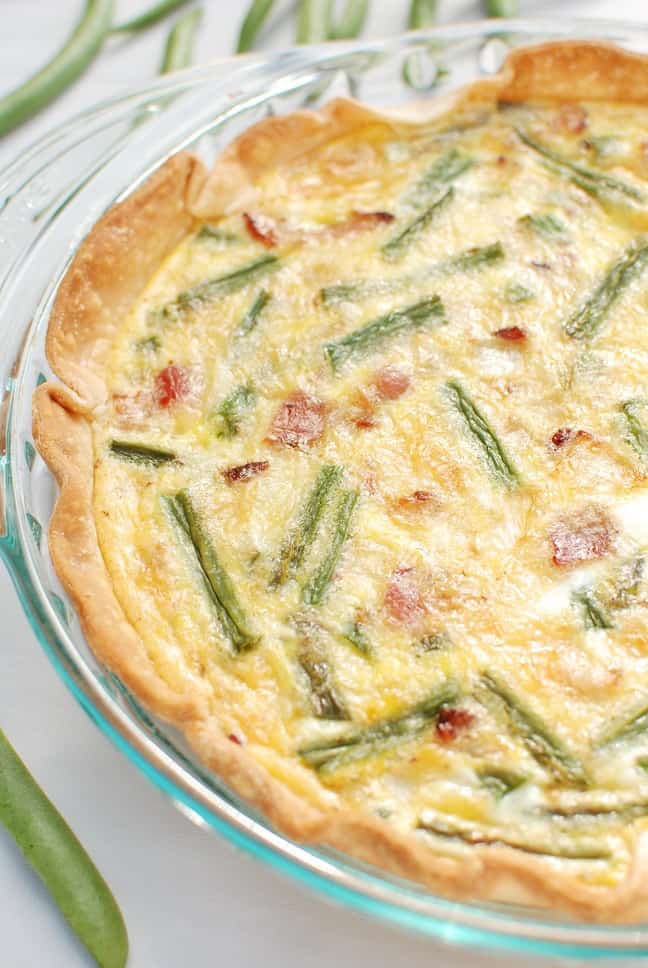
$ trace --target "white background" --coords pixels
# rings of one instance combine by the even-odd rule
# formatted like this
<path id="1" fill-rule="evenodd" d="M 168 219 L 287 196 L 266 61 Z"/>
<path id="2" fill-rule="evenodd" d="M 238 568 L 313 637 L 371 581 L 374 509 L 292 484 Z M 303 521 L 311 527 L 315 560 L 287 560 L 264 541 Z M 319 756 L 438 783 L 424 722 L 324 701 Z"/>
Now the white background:
<path id="1" fill-rule="evenodd" d="M 327 904 L 216 837 L 194 827 L 118 753 L 85 716 L 57 678 L 30 631 L 6 574 L 0 569 L 0 724 L 97 862 L 117 896 L 128 925 L 131 942 L 130 968 L 359 968 L 385 968 L 394 964 L 415 968 L 478 968 L 503 963 L 503 958 L 439 948 L 432 940 L 405 934 Z M 88 968 L 90 961 L 61 920 L 37 878 L 27 868 L 13 844 L 0 829 L 0 968 Z M 0 140 L 0 165 L 7 162 L 35 137 L 77 111 L 155 75 L 168 27 L 165 23 L 134 40 L 113 40 L 82 79 L 52 106 L 15 133 Z M 0 92 L 8 90 L 38 68 L 65 38 L 83 5 L 81 0 L 0 0 Z M 234 49 L 237 27 L 249 0 L 205 0 L 206 11 L 198 49 L 198 60 L 226 56 Z M 521 12 L 526 15 L 621 17 L 648 24 L 648 0 L 582 0 L 534 2 L 521 0 Z M 377 37 L 402 30 L 409 0 L 374 0 L 367 33 Z M 480 4 L 463 0 L 440 0 L 440 21 L 476 19 Z M 291 43 L 290 21 L 286 19 L 264 37 L 265 46 Z M 153 0 L 123 0 L 117 5 L 120 16 L 142 10 Z M 523 955 L 514 964 L 527 966 L 529 960 Z"/>

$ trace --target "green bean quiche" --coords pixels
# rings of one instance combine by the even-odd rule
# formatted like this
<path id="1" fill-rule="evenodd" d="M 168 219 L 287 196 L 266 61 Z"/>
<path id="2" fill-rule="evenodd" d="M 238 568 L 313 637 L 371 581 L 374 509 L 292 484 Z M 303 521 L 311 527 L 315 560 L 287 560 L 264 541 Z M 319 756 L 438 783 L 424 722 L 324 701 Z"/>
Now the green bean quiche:
<path id="1" fill-rule="evenodd" d="M 450 897 L 516 901 L 595 920 L 636 921 L 648 913 L 648 68 L 647 59 L 606 46 L 572 42 L 517 50 L 498 76 L 404 114 L 379 114 L 354 102 L 337 100 L 322 111 L 268 118 L 231 144 L 209 172 L 191 155 L 178 155 L 95 226 L 60 286 L 48 333 L 48 356 L 57 379 L 39 388 L 35 400 L 35 437 L 61 488 L 50 529 L 51 555 L 96 653 L 151 711 L 182 730 L 199 758 L 289 837 L 335 848 Z"/>

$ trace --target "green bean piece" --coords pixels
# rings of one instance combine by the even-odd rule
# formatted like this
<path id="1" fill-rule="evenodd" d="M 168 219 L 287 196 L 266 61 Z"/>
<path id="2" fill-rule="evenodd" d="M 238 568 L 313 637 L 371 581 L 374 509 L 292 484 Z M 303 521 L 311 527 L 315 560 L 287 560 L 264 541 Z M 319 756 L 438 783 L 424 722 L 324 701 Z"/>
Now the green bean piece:
<path id="1" fill-rule="evenodd" d="M 510 847 L 530 854 L 576 860 L 609 860 L 610 852 L 591 840 L 576 839 L 563 833 L 553 832 L 551 838 L 546 842 L 539 842 L 513 835 L 506 831 L 493 827 L 480 826 L 456 817 L 451 817 L 427 809 L 417 824 L 417 828 L 438 837 L 459 841 L 473 846 L 494 847 Z"/>
<path id="2" fill-rule="evenodd" d="M 423 29 L 431 26 L 435 24 L 437 18 L 438 0 L 411 0 L 408 19 L 408 29 L 413 30 Z"/>
<path id="3" fill-rule="evenodd" d="M 366 21 L 369 5 L 369 0 L 346 0 L 346 5 L 340 17 L 337 22 L 332 21 L 329 28 L 329 40 L 335 40 L 352 39 L 358 37 L 361 33 Z"/>
<path id="4" fill-rule="evenodd" d="M 436 722 L 438 716 L 443 709 L 456 703 L 461 695 L 457 682 L 449 678 L 434 690 L 424 701 L 398 716 L 378 722 L 362 730 L 357 730 L 341 738 L 301 749 L 298 754 L 307 764 L 322 774 L 331 773 L 346 765 L 397 747 L 416 738 Z"/>
<path id="5" fill-rule="evenodd" d="M 174 321 L 182 317 L 185 312 L 197 309 L 203 304 L 233 293 L 242 289 L 263 275 L 277 268 L 279 264 L 278 256 L 268 254 L 219 277 L 200 284 L 179 294 L 176 298 L 155 312 L 153 316 L 163 322 Z"/>
<path id="6" fill-rule="evenodd" d="M 456 256 L 438 264 L 435 271 L 441 274 L 453 274 L 457 272 L 464 272 L 482 268 L 499 263 L 505 259 L 505 250 L 499 241 L 482 247 L 472 247 Z"/>
<path id="7" fill-rule="evenodd" d="M 203 14 L 203 8 L 199 7 L 189 11 L 179 18 L 170 30 L 167 40 L 160 69 L 161 74 L 169 73 L 189 67 L 193 61 L 193 55 L 196 33 Z"/>
<path id="8" fill-rule="evenodd" d="M 431 225 L 454 197 L 454 189 L 451 187 L 424 212 L 383 245 L 381 250 L 385 258 L 394 261 L 401 258 L 409 248 Z"/>
<path id="9" fill-rule="evenodd" d="M 631 739 L 644 733 L 648 730 L 648 705 L 644 705 L 627 716 L 615 719 L 603 732 L 593 746 L 597 749 L 604 748 L 613 744 Z"/>
<path id="10" fill-rule="evenodd" d="M 351 519 L 360 494 L 355 491 L 347 490 L 342 492 L 336 512 L 334 529 L 328 551 L 320 565 L 304 589 L 303 594 L 303 599 L 305 603 L 313 605 L 321 604 L 341 555 L 343 546 L 348 538 Z"/>
<path id="11" fill-rule="evenodd" d="M 329 663 L 320 645 L 305 638 L 298 652 L 298 661 L 308 680 L 310 704 L 314 715 L 318 718 L 329 720 L 346 720 L 350 718 L 345 706 L 334 685 Z"/>
<path id="12" fill-rule="evenodd" d="M 270 13 L 276 0 L 255 0 L 250 6 L 241 25 L 236 51 L 238 53 L 248 52 L 253 48 L 256 37 Z"/>
<path id="13" fill-rule="evenodd" d="M 569 317 L 564 327 L 566 334 L 573 339 L 579 340 L 590 339 L 595 336 L 607 317 L 611 309 L 633 280 L 639 277 L 648 263 L 648 239 L 640 238 L 633 241 L 623 254 L 611 267 L 597 288 L 587 301 Z"/>
<path id="14" fill-rule="evenodd" d="M 337 487 L 342 477 L 343 469 L 338 465 L 325 465 L 321 469 L 306 503 L 300 515 L 299 521 L 281 551 L 277 568 L 271 582 L 271 587 L 275 588 L 280 585 L 301 566 L 316 537 L 320 522 L 330 500 L 331 494 Z"/>
<path id="15" fill-rule="evenodd" d="M 112 27 L 112 33 L 129 32 L 135 32 L 146 29 L 187 3 L 191 2 L 191 0 L 160 0 L 148 9 L 131 19 L 116 25 Z"/>
<path id="16" fill-rule="evenodd" d="M 177 456 L 174 452 L 162 449 L 151 447 L 145 444 L 113 440 L 110 445 L 110 453 L 117 457 L 137 463 L 158 465 L 176 461 Z"/>
<path id="17" fill-rule="evenodd" d="M 310 44 L 328 41 L 333 5 L 332 0 L 298 0 L 296 40 L 296 44 Z"/>
<path id="18" fill-rule="evenodd" d="M 533 291 L 519 283 L 512 282 L 508 284 L 506 291 L 506 297 L 508 301 L 514 304 L 533 300 L 536 297 Z"/>
<path id="19" fill-rule="evenodd" d="M 86 0 L 84 11 L 72 34 L 55 56 L 40 70 L 23 83 L 0 98 L 0 136 L 7 133 L 35 114 L 54 99 L 80 76 L 99 51 L 110 30 L 113 7 L 113 0 Z"/>
<path id="20" fill-rule="evenodd" d="M 101 968 L 124 968 L 128 955 L 128 937 L 123 918 L 111 891 L 85 850 L 61 815 L 42 790 L 8 741 L 0 730 L 0 820 L 14 840 L 28 862 L 42 881 L 72 929 Z"/>
<path id="21" fill-rule="evenodd" d="M 376 349 L 386 341 L 402 333 L 413 332 L 429 325 L 435 320 L 445 321 L 444 307 L 439 296 L 435 295 L 414 305 L 393 311 L 334 341 L 325 344 L 324 350 L 335 373 L 351 357 Z"/>
<path id="22" fill-rule="evenodd" d="M 219 561 L 215 550 L 195 510 L 190 497 L 185 490 L 165 499 L 167 507 L 193 547 L 203 580 L 205 590 L 214 607 L 224 633 L 229 640 L 235 655 L 247 650 L 258 644 L 258 638 L 249 630 L 247 617 L 239 602 L 231 580 Z"/>
<path id="23" fill-rule="evenodd" d="M 496 479 L 506 487 L 513 488 L 519 484 L 519 476 L 515 467 L 495 433 L 488 422 L 467 393 L 458 383 L 451 381 L 444 385 L 451 402 L 463 420 L 468 431 L 478 444 L 487 465 Z"/>
<path id="24" fill-rule="evenodd" d="M 367 657 L 373 655 L 373 649 L 361 623 L 356 621 L 346 625 L 342 631 L 342 637 L 354 647 L 358 652 Z"/>
<path id="25" fill-rule="evenodd" d="M 436 159 L 415 185 L 406 197 L 406 201 L 415 207 L 423 207 L 428 204 L 430 198 L 446 186 L 452 183 L 473 166 L 474 160 L 467 156 L 463 155 L 456 149 L 452 149 L 443 155 Z"/>
<path id="26" fill-rule="evenodd" d="M 530 229 L 543 238 L 549 241 L 565 240 L 568 236 L 567 229 L 564 223 L 556 216 L 551 213 L 530 215 L 523 216 L 518 220 L 520 224 Z"/>
<path id="27" fill-rule="evenodd" d="M 639 202 L 644 202 L 644 195 L 634 186 L 600 171 L 589 168 L 566 158 L 552 148 L 543 144 L 522 129 L 516 128 L 516 134 L 524 144 L 549 161 L 556 170 L 565 177 L 572 181 L 592 196 L 604 200 L 606 196 L 612 196 L 620 194 Z"/>
<path id="28" fill-rule="evenodd" d="M 233 232 L 217 227 L 210 226 L 209 224 L 203 224 L 195 238 L 200 241 L 208 240 L 222 243 L 223 245 L 236 244 L 242 241 L 241 236 Z"/>
<path id="29" fill-rule="evenodd" d="M 642 555 L 622 563 L 619 569 L 612 592 L 607 601 L 608 607 L 614 610 L 622 610 L 628 608 L 638 600 L 641 590 L 644 575 L 646 558 Z"/>
<path id="30" fill-rule="evenodd" d="M 625 801 L 617 798 L 605 802 L 573 801 L 566 805 L 552 805 L 541 812 L 545 815 L 555 819 L 580 821 L 587 820 L 603 820 L 608 819 L 617 820 L 621 819 L 628 822 L 648 815 L 648 801 Z"/>
<path id="31" fill-rule="evenodd" d="M 600 603 L 590 589 L 582 589 L 573 593 L 572 598 L 572 602 L 581 607 L 582 611 L 584 624 L 586 629 L 599 629 L 608 630 L 614 628 L 614 624 L 611 618 Z"/>
<path id="32" fill-rule="evenodd" d="M 565 748 L 561 741 L 554 736 L 547 725 L 538 714 L 526 707 L 507 685 L 490 673 L 483 673 L 480 679 L 481 686 L 498 701 L 498 707 L 503 710 L 513 733 L 520 738 L 533 758 L 542 766 L 555 776 L 558 781 L 580 786 L 588 785 L 589 780 L 584 768 L 577 758 Z"/>
<path id="33" fill-rule="evenodd" d="M 641 408 L 645 405 L 640 401 L 636 400 L 627 401 L 621 405 L 621 411 L 625 424 L 625 436 L 627 441 L 640 457 L 648 460 L 648 429 L 641 420 L 640 415 Z"/>
<path id="34" fill-rule="evenodd" d="M 267 290 L 261 289 L 244 316 L 235 333 L 236 337 L 247 335 L 256 327 L 260 314 L 270 300 L 270 295 Z"/>
<path id="35" fill-rule="evenodd" d="M 518 16 L 519 9 L 517 0 L 483 0 L 483 5 L 484 11 L 487 17 L 496 18 L 513 18 Z"/>
<path id="36" fill-rule="evenodd" d="M 496 800 L 500 800 L 527 782 L 527 777 L 502 768 L 494 767 L 481 769 L 478 774 L 480 782 Z"/>
<path id="37" fill-rule="evenodd" d="M 238 434 L 246 412 L 256 405 L 257 394 L 250 383 L 240 385 L 233 390 L 222 402 L 215 411 L 215 415 L 217 422 L 217 438 L 231 439 Z"/>

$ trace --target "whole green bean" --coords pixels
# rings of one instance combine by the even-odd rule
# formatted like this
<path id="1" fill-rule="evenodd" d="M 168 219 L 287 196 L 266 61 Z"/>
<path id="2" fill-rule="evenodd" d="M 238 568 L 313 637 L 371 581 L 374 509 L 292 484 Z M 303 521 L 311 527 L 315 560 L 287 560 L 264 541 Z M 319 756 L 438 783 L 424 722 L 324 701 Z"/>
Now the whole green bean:
<path id="1" fill-rule="evenodd" d="M 408 28 L 412 30 L 421 29 L 431 26 L 436 22 L 438 4 L 438 0 L 412 0 L 410 7 L 408 21 Z"/>
<path id="2" fill-rule="evenodd" d="M 365 23 L 368 11 L 369 4 L 369 0 L 347 0 L 345 8 L 337 22 L 331 22 L 329 29 L 329 40 L 351 39 L 357 37 L 361 33 Z"/>
<path id="3" fill-rule="evenodd" d="M 255 0 L 250 6 L 241 25 L 237 46 L 237 53 L 243 53 L 251 50 L 257 35 L 274 6 L 275 0 Z"/>
<path id="4" fill-rule="evenodd" d="M 420 235 L 425 232 L 454 196 L 454 189 L 450 188 L 419 216 L 402 229 L 382 246 L 382 252 L 384 257 L 390 260 L 395 260 L 400 258 Z"/>
<path id="5" fill-rule="evenodd" d="M 153 25 L 158 21 L 182 6 L 192 1 L 190 0 L 160 0 L 160 2 L 156 3 L 147 10 L 127 21 L 118 24 L 112 27 L 112 33 L 131 32 L 136 32 Z"/>
<path id="6" fill-rule="evenodd" d="M 320 43 L 328 40 L 332 10 L 332 0 L 298 0 L 297 17 L 296 44 Z"/>
<path id="7" fill-rule="evenodd" d="M 165 47 L 160 73 L 164 74 L 185 68 L 191 65 L 193 61 L 193 55 L 196 32 L 203 15 L 203 7 L 198 7 L 187 12 L 176 21 L 169 33 Z"/>
<path id="8" fill-rule="evenodd" d="M 342 493 L 337 509 L 334 530 L 331 537 L 328 551 L 320 565 L 304 589 L 303 599 L 306 604 L 319 605 L 322 601 L 330 583 L 335 568 L 338 562 L 344 545 L 348 537 L 352 515 L 359 497 L 358 491 L 347 490 Z"/>
<path id="9" fill-rule="evenodd" d="M 123 918 L 111 891 L 85 850 L 59 812 L 46 796 L 0 729 L 0 820 L 15 841 L 28 862 L 41 879 L 73 930 L 101 968 L 124 968 L 128 955 L 128 937 Z"/>
<path id="10" fill-rule="evenodd" d="M 0 136 L 5 134 L 36 113 L 56 97 L 80 76 L 98 52 L 110 30 L 113 7 L 113 0 L 86 0 L 84 12 L 74 31 L 62 48 L 41 70 L 0 99 Z"/>

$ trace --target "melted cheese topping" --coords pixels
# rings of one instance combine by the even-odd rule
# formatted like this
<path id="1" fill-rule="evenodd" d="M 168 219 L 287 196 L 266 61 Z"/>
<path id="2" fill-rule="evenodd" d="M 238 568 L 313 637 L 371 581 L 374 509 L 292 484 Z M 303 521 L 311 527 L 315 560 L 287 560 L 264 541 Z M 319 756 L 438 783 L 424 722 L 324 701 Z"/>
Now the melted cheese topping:
<path id="1" fill-rule="evenodd" d="M 644 334 L 648 281 L 640 260 L 620 278 L 611 267 L 641 249 L 648 194 L 644 108 L 595 104 L 583 106 L 581 132 L 553 106 L 527 106 L 423 127 L 398 142 L 385 126 L 368 127 L 262 179 L 250 213 L 235 211 L 183 242 L 160 270 L 119 330 L 107 367 L 111 401 L 95 419 L 95 505 L 99 541 L 119 599 L 166 683 L 205 695 L 224 726 L 275 776 L 316 805 L 356 805 L 449 851 L 503 842 L 561 858 L 588 879 L 609 883 L 622 875 L 647 797 L 643 734 L 606 738 L 610 722 L 631 717 L 648 695 L 648 658 L 643 553 L 648 541 L 648 494 L 641 407 L 648 371 Z M 603 284 L 592 332 L 574 334 L 571 321 Z M 113 441 L 171 452 L 176 461 L 130 459 Z M 270 255 L 277 257 L 240 281 L 196 289 Z M 245 647 L 237 649 L 225 616 L 234 594 Z M 326 347 L 382 320 L 340 356 Z M 325 476 L 319 517 L 304 524 Z M 205 583 L 215 562 L 228 587 Z M 411 308 L 422 304 L 424 320 L 412 323 Z"/>

